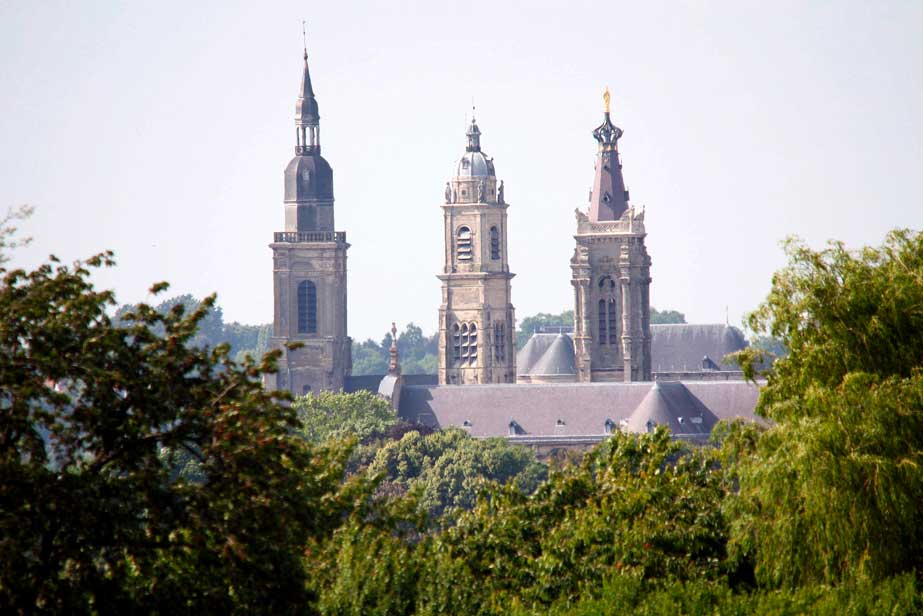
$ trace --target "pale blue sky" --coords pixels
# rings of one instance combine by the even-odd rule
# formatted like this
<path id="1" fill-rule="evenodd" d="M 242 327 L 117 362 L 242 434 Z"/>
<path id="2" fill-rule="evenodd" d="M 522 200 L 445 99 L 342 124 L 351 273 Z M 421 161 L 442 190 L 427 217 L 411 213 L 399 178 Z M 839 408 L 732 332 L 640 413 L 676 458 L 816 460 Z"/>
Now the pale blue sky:
<path id="1" fill-rule="evenodd" d="M 254 323 L 272 320 L 270 240 L 282 224 L 282 171 L 293 154 L 293 107 L 301 73 L 301 18 L 308 20 L 312 77 L 320 106 L 324 154 L 334 168 L 337 225 L 349 238 L 349 333 L 355 338 L 380 337 L 393 320 L 435 330 L 438 308 L 443 186 L 464 146 L 464 119 L 474 97 L 485 148 L 506 185 L 514 305 L 519 317 L 572 307 L 569 261 L 573 248 L 574 208 L 585 208 L 596 147 L 589 133 L 601 120 L 601 89 L 611 87 L 615 122 L 626 131 L 621 146 L 625 177 L 635 205 L 646 205 L 654 306 L 682 310 L 693 322 L 738 321 L 767 294 L 772 272 L 785 263 L 778 241 L 794 233 L 816 246 L 833 237 L 853 246 L 879 242 L 891 227 L 923 228 L 923 2 L 429 2 L 147 3 L 2 1 L 0 13 L 0 207 L 32 203 L 38 210 L 26 228 L 36 241 L 15 256 L 18 264 L 35 265 L 51 252 L 69 261 L 111 247 L 120 265 L 98 278 L 124 302 L 144 300 L 151 282 L 167 279 L 174 294 L 218 292 L 226 319 Z"/>

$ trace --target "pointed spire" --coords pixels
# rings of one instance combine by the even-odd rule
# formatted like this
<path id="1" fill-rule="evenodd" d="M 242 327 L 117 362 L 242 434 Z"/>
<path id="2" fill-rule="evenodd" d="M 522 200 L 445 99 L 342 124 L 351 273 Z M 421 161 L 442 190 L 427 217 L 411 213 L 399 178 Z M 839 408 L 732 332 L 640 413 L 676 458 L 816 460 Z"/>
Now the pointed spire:
<path id="1" fill-rule="evenodd" d="M 301 84 L 295 108 L 296 136 L 296 154 L 301 155 L 312 152 L 319 152 L 320 148 L 319 129 L 319 110 L 313 89 L 309 69 L 305 29 L 303 21 L 304 51 L 303 57 L 304 63 Z"/>
<path id="2" fill-rule="evenodd" d="M 391 330 L 392 338 L 391 346 L 389 351 L 390 355 L 389 367 L 388 374 L 392 376 L 398 376 L 401 374 L 401 370 L 396 340 L 397 340 L 397 330 L 396 325 L 393 321 Z"/>
<path id="3" fill-rule="evenodd" d="M 629 194 L 625 187 L 621 169 L 621 163 L 618 150 L 618 141 L 624 132 L 612 123 L 610 116 L 610 95 L 608 87 L 603 93 L 604 109 L 604 122 L 591 133 L 599 144 L 593 188 L 590 197 L 589 221 L 594 222 L 619 220 L 629 207 Z"/>

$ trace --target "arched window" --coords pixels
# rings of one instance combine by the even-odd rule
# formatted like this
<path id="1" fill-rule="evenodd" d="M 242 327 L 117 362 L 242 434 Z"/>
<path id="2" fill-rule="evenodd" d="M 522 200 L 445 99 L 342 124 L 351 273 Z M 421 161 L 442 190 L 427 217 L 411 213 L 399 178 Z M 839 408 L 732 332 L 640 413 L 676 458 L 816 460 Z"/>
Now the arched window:
<path id="1" fill-rule="evenodd" d="M 470 261 L 472 258 L 472 237 L 471 230 L 466 226 L 460 226 L 456 233 L 456 253 L 458 261 Z"/>
<path id="2" fill-rule="evenodd" d="M 497 260 L 501 259 L 500 236 L 497 227 L 493 226 L 490 230 L 490 240 L 491 260 Z"/>
<path id="3" fill-rule="evenodd" d="M 452 328 L 453 342 L 453 362 L 455 366 L 475 365 L 477 360 L 477 326 L 473 323 L 455 323 Z"/>
<path id="4" fill-rule="evenodd" d="M 299 283 L 297 290 L 298 312 L 298 333 L 317 333 L 317 293 L 315 283 L 306 280 Z"/>
<path id="5" fill-rule="evenodd" d="M 599 332 L 598 339 L 599 344 L 617 344 L 617 321 L 616 286 L 615 281 L 609 276 L 605 276 L 600 279 L 598 286 L 599 290 L 598 311 L 598 328 Z"/>
<path id="6" fill-rule="evenodd" d="M 456 323 L 452 327 L 452 360 L 454 365 L 459 365 L 461 361 L 461 341 L 460 324 Z"/>

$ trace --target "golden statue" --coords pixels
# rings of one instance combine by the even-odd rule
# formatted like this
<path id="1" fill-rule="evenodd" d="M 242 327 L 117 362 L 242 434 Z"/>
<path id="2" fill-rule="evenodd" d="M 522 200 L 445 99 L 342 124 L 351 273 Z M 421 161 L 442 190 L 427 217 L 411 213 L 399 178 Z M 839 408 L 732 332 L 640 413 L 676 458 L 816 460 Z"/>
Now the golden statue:
<path id="1" fill-rule="evenodd" d="M 604 110 L 607 115 L 610 111 L 610 92 L 608 88 L 609 87 L 605 87 L 603 95 L 604 105 Z"/>

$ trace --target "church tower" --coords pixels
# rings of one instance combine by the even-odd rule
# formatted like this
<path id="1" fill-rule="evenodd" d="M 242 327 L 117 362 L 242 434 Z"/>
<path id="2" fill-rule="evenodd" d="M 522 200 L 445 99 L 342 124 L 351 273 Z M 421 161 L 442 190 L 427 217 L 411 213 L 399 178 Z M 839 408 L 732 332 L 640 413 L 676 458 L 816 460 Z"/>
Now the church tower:
<path id="1" fill-rule="evenodd" d="M 609 107 L 609 89 L 604 92 L 604 122 L 592 132 L 598 144 L 595 174 L 588 213 L 576 210 L 577 223 L 576 246 L 571 262 L 572 279 L 575 295 L 575 332 L 574 341 L 578 378 L 580 382 L 613 381 L 642 381 L 651 379 L 651 351 L 649 290 L 651 261 L 645 246 L 644 212 L 637 213 L 629 201 L 629 194 L 625 187 L 618 147 L 623 131 L 611 123 Z"/>
<path id="2" fill-rule="evenodd" d="M 504 198 L 504 182 L 497 182 L 493 160 L 480 149 L 480 129 L 473 118 L 466 132 L 467 150 L 458 162 L 455 175 L 446 185 L 444 211 L 445 263 L 443 273 L 437 277 L 442 281 L 442 301 L 439 312 L 439 348 L 438 377 L 441 384 L 514 383 L 516 376 L 513 334 L 515 322 L 514 309 L 511 303 L 511 280 L 515 274 L 509 272 L 507 242 L 507 204 Z"/>
<path id="3" fill-rule="evenodd" d="M 296 153 L 284 172 L 284 231 L 274 233 L 273 252 L 274 307 L 272 347 L 283 349 L 274 383 L 271 375 L 267 380 L 268 386 L 291 391 L 295 396 L 322 390 L 340 390 L 351 371 L 351 341 L 347 335 L 347 250 L 346 233 L 334 231 L 334 202 L 332 169 L 321 153 L 319 110 L 312 86 L 306 49 L 301 86 L 295 107 Z M 301 348 L 289 350 L 284 345 L 291 342 L 303 343 Z"/>

